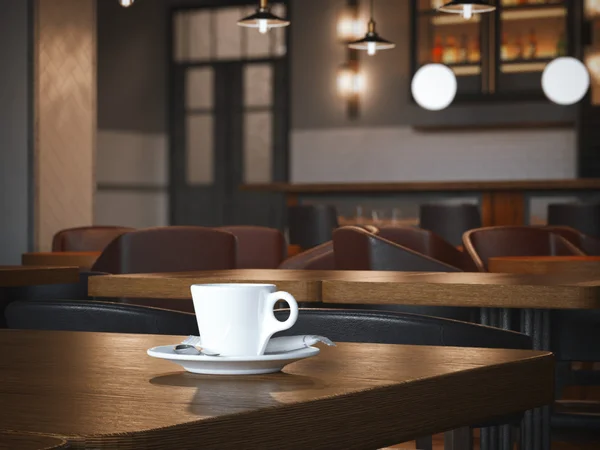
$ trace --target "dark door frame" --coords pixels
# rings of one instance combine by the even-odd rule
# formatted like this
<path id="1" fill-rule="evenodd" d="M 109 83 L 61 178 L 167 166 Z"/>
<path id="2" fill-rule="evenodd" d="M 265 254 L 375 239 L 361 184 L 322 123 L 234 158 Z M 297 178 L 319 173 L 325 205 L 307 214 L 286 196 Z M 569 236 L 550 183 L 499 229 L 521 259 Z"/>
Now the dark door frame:
<path id="1" fill-rule="evenodd" d="M 167 83 L 168 101 L 169 107 L 167 121 L 169 157 L 169 224 L 176 223 L 177 197 L 177 187 L 175 181 L 181 174 L 176 163 L 176 156 L 173 150 L 176 141 L 175 137 L 178 127 L 176 110 L 177 78 L 175 74 L 177 64 L 174 59 L 174 33 L 173 18 L 176 13 L 182 10 L 203 9 L 212 9 L 220 7 L 243 6 L 257 6 L 257 0 L 171 0 L 167 7 L 166 15 L 167 25 L 167 56 L 168 64 Z M 273 150 L 281 153 L 278 166 L 274 168 L 274 182 L 287 182 L 289 178 L 290 149 L 291 111 L 290 103 L 291 97 L 290 91 L 291 81 L 291 33 L 287 32 L 286 37 L 286 55 L 278 58 L 271 58 L 239 60 L 258 63 L 267 62 L 284 61 L 286 70 L 285 79 L 276 81 L 285 87 L 281 90 L 286 112 L 283 121 L 278 129 L 283 130 L 285 136 L 275 139 L 282 143 L 281 147 Z M 277 3 L 282 3 L 286 5 L 288 19 L 291 18 L 290 0 L 277 0 Z M 213 64 L 210 62 L 189 64 L 195 67 Z M 284 209 L 285 201 L 282 196 L 281 203 Z M 274 104 L 274 110 L 276 110 L 279 105 Z"/>

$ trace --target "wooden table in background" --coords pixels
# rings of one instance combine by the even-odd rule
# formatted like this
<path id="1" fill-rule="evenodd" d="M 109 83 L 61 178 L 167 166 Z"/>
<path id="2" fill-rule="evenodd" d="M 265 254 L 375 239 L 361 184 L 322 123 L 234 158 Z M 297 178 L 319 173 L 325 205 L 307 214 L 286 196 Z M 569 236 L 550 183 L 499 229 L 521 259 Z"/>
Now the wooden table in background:
<path id="1" fill-rule="evenodd" d="M 182 299 L 191 299 L 190 286 L 194 284 L 219 283 L 272 283 L 277 285 L 278 289 L 292 293 L 297 301 L 308 302 L 320 301 L 321 295 L 321 280 L 328 275 L 328 271 L 311 271 L 268 269 L 235 269 L 231 270 L 173 273 L 149 274 L 115 275 L 91 277 L 89 281 L 89 295 L 96 297 L 107 297 Z"/>
<path id="2" fill-rule="evenodd" d="M 79 281 L 79 269 L 76 267 L 46 267 L 24 266 L 0 266 L 0 288 L 7 287 L 12 287 L 66 283 L 75 283 Z"/>
<path id="3" fill-rule="evenodd" d="M 394 304 L 496 308 L 589 309 L 600 309 L 600 277 L 570 274 L 545 276 L 533 275 L 479 273 L 425 273 L 358 271 L 318 271 L 263 269 L 238 269 L 234 270 L 175 273 L 117 275 L 92 277 L 89 281 L 89 295 L 100 297 L 155 298 L 191 299 L 190 286 L 194 284 L 211 283 L 274 283 L 280 289 L 292 293 L 298 301 L 309 302 L 379 304 Z"/>
<path id="4" fill-rule="evenodd" d="M 225 449 L 238 447 L 267 449 L 344 448 L 379 448 L 548 404 L 553 401 L 553 358 L 550 353 L 534 351 L 342 343 L 333 348 L 324 348 L 319 356 L 295 363 L 276 374 L 237 377 L 191 375 L 172 363 L 147 357 L 146 350 L 151 347 L 179 342 L 181 338 L 170 336 L 0 330 L 0 379 L 9 380 L 0 391 L 0 428 L 17 432 L 47 434 L 63 437 L 77 448 Z"/>
<path id="5" fill-rule="evenodd" d="M 490 258 L 489 263 L 489 271 L 496 273 L 537 274 L 575 274 L 580 275 L 593 276 L 600 280 L 600 257 L 595 256 L 512 256 L 510 257 L 500 257 Z"/>
<path id="6" fill-rule="evenodd" d="M 88 269 L 92 267 L 102 252 L 37 252 L 35 253 L 26 253 L 22 255 L 22 264 L 28 266 L 74 266 L 84 269 Z"/>

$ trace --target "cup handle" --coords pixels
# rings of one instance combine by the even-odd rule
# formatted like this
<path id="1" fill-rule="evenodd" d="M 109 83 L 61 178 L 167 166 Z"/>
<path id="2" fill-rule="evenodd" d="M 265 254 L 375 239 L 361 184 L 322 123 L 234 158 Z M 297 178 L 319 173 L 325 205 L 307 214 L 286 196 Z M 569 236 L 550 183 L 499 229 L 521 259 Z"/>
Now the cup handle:
<path id="1" fill-rule="evenodd" d="M 266 300 L 261 340 L 259 351 L 259 355 L 264 354 L 266 347 L 271 336 L 277 332 L 289 329 L 294 325 L 298 317 L 298 305 L 294 297 L 287 292 L 279 291 L 268 295 Z M 279 321 L 274 314 L 274 307 L 279 300 L 284 300 L 289 304 L 290 310 L 290 314 L 287 320 L 283 322 Z"/>

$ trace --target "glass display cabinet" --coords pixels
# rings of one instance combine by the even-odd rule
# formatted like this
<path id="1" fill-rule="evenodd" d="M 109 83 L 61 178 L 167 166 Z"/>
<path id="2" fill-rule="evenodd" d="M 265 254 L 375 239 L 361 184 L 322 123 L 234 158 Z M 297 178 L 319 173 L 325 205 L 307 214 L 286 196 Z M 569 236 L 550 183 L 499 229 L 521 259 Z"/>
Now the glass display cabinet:
<path id="1" fill-rule="evenodd" d="M 573 33 L 571 22 L 573 3 L 562 0 L 500 0 L 496 2 L 497 10 L 492 13 L 475 15 L 468 21 L 460 15 L 438 12 L 437 8 L 443 4 L 445 0 L 411 0 L 413 15 L 413 72 L 426 63 L 442 63 L 453 69 L 458 79 L 458 100 L 493 96 L 499 98 L 528 98 L 542 95 L 540 78 L 545 66 L 556 57 L 574 54 L 570 37 Z"/>

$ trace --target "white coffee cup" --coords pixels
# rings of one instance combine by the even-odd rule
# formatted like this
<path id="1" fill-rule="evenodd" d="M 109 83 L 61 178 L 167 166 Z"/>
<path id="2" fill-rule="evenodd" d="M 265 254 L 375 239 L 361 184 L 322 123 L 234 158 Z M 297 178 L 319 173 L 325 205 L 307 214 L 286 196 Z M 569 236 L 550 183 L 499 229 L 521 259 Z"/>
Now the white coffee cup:
<path id="1" fill-rule="evenodd" d="M 274 333 L 291 328 L 297 320 L 298 314 L 298 304 L 292 295 L 286 292 L 276 292 L 276 286 L 269 284 L 202 284 L 190 286 L 203 348 L 218 353 L 222 356 L 256 356 L 264 354 L 267 343 Z M 289 318 L 283 322 L 276 319 L 273 312 L 275 304 L 280 300 L 284 300 L 289 304 L 290 312 Z"/>

